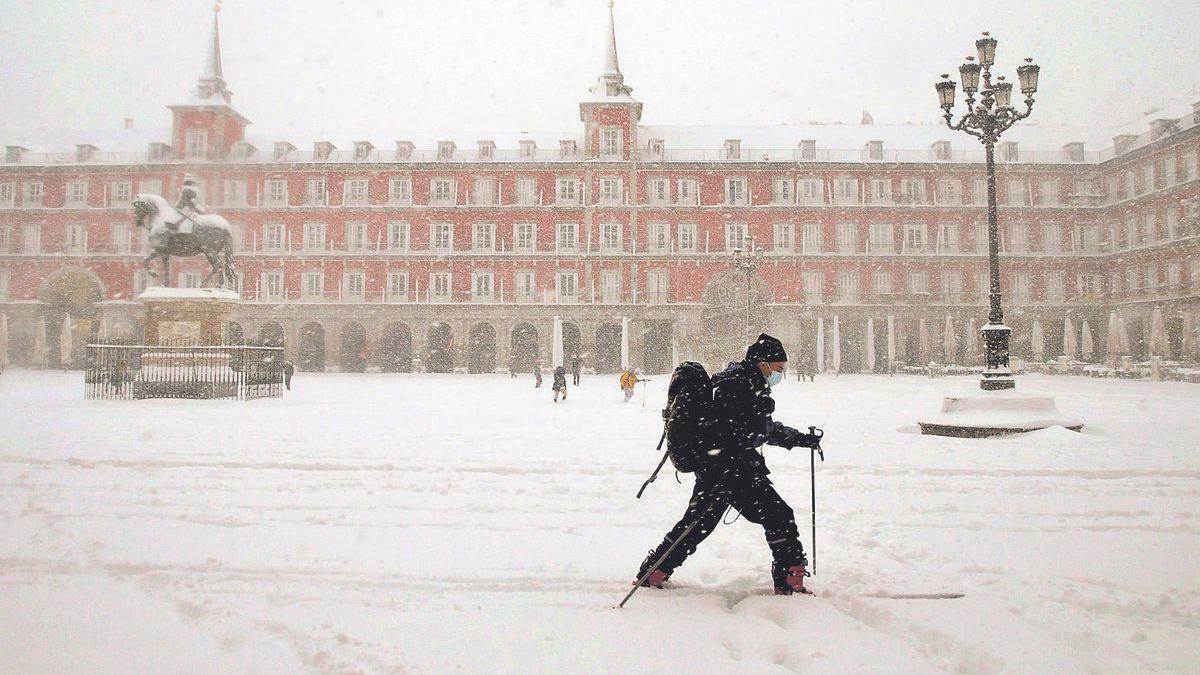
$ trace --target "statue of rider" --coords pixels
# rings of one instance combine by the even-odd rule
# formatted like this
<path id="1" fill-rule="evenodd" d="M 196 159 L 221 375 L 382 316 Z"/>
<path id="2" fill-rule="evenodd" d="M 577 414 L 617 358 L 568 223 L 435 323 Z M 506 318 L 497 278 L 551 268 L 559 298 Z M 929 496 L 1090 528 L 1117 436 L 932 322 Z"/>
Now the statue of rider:
<path id="1" fill-rule="evenodd" d="M 168 222 L 167 227 L 173 232 L 177 232 L 184 219 L 192 220 L 193 224 L 197 223 L 195 217 L 207 213 L 204 209 L 197 204 L 196 200 L 199 194 L 197 182 L 193 174 L 187 173 L 184 177 L 180 195 L 175 207 L 182 217 L 179 221 L 172 223 Z"/>

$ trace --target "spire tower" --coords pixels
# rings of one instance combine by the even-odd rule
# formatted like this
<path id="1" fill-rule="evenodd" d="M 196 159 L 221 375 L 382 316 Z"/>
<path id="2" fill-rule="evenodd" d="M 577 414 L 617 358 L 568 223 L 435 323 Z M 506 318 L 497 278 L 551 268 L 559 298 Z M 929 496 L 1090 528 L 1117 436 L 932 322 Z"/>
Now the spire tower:
<path id="1" fill-rule="evenodd" d="M 642 104 L 631 96 L 632 88 L 625 84 L 624 77 L 620 70 L 616 42 L 613 0 L 609 0 L 607 32 L 604 37 L 605 49 L 603 66 L 596 84 L 589 89 L 590 97 L 580 103 L 580 115 L 585 127 L 585 146 L 588 158 L 628 159 L 636 154 L 637 125 L 641 118 Z"/>
<path id="2" fill-rule="evenodd" d="M 211 38 L 208 43 L 204 67 L 193 92 L 184 102 L 168 106 L 174 117 L 171 145 L 176 158 L 203 160 L 219 160 L 227 157 L 233 144 L 244 140 L 244 129 L 250 122 L 231 106 L 232 93 L 228 89 L 223 70 L 218 16 L 222 6 L 219 0 L 213 7 Z"/>

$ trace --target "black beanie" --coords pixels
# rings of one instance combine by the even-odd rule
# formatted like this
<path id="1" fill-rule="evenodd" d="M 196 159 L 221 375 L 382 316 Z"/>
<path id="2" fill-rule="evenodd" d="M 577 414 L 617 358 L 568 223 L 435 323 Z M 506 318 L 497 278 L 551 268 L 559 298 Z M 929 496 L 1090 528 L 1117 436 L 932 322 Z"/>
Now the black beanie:
<path id="1" fill-rule="evenodd" d="M 780 340 L 763 332 L 755 342 L 748 347 L 746 354 L 746 360 L 754 362 L 786 362 L 788 358 Z"/>

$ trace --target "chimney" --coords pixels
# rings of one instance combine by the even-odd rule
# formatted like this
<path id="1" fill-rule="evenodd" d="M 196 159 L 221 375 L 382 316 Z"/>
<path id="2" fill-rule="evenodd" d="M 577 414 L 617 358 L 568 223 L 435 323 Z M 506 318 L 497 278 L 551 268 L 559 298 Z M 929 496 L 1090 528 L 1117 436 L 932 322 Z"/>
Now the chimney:
<path id="1" fill-rule="evenodd" d="M 999 161 L 1008 162 L 1016 162 L 1020 159 L 1018 142 L 1013 141 L 1001 142 L 997 147 L 999 157 Z"/>
<path id="2" fill-rule="evenodd" d="M 437 146 L 437 157 L 439 161 L 447 161 L 453 159 L 456 148 L 456 144 L 452 141 L 438 141 Z"/>
<path id="3" fill-rule="evenodd" d="M 952 150 L 951 141 L 935 141 L 931 146 L 933 156 L 936 161 L 948 161 L 952 159 Z"/>
<path id="4" fill-rule="evenodd" d="M 21 146 L 11 145 L 6 147 L 6 163 L 14 164 L 22 161 L 24 154 L 29 151 Z"/>
<path id="5" fill-rule="evenodd" d="M 126 130 L 130 130 L 134 128 L 134 118 L 130 117 L 125 117 L 123 120 L 123 128 Z"/>
<path id="6" fill-rule="evenodd" d="M 740 151 L 741 143 L 740 139 L 726 139 L 724 143 L 725 159 L 740 159 L 741 153 Z"/>
<path id="7" fill-rule="evenodd" d="M 560 147 L 560 157 L 565 158 L 574 157 L 577 153 L 577 146 L 576 141 L 564 139 L 559 141 Z"/>
<path id="8" fill-rule="evenodd" d="M 524 158 L 531 159 L 536 157 L 536 142 L 532 140 L 519 140 L 519 151 L 520 157 Z"/>
<path id="9" fill-rule="evenodd" d="M 89 144 L 78 144 L 76 147 L 76 163 L 85 163 L 91 161 L 97 148 L 97 146 Z"/>
<path id="10" fill-rule="evenodd" d="M 248 159 L 257 152 L 257 148 L 245 141 L 240 141 L 233 144 L 231 148 L 231 156 L 237 159 Z"/>
<path id="11" fill-rule="evenodd" d="M 1085 144 L 1082 142 L 1071 142 L 1063 145 L 1063 150 L 1064 156 L 1068 162 L 1081 162 L 1085 161 Z"/>
<path id="12" fill-rule="evenodd" d="M 1119 155 L 1123 154 L 1129 150 L 1137 140 L 1138 136 L 1134 134 L 1122 134 L 1113 137 L 1114 153 L 1115 155 Z"/>
<path id="13" fill-rule="evenodd" d="M 149 161 L 156 162 L 165 161 L 170 158 L 171 152 L 171 145 L 159 142 L 150 142 L 148 149 L 148 155 Z"/>
<path id="14" fill-rule="evenodd" d="M 883 160 L 883 140 L 871 140 L 866 143 L 865 147 L 867 154 L 867 158 L 871 160 Z"/>
<path id="15" fill-rule="evenodd" d="M 800 152 L 800 158 L 803 160 L 815 160 L 817 157 L 816 139 L 802 139 L 799 146 Z"/>
<path id="16" fill-rule="evenodd" d="M 294 145 L 286 141 L 280 141 L 273 144 L 273 156 L 274 160 L 279 161 L 285 160 L 291 153 L 297 149 Z"/>
<path id="17" fill-rule="evenodd" d="M 478 156 L 480 160 L 489 160 L 494 159 L 496 145 L 494 141 L 488 140 L 480 140 L 478 143 Z"/>
<path id="18" fill-rule="evenodd" d="M 395 159 L 401 161 L 406 161 L 411 159 L 416 146 L 410 141 L 405 140 L 395 141 L 396 144 Z"/>

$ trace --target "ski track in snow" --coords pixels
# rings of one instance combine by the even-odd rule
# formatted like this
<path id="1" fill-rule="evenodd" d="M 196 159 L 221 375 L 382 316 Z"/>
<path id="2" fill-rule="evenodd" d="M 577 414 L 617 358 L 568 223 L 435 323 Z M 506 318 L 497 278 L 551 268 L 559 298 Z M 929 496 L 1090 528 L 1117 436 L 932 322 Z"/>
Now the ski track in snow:
<path id="1" fill-rule="evenodd" d="M 691 484 L 666 470 L 639 501 L 632 497 L 655 463 L 665 377 L 655 378 L 647 396 L 622 405 L 614 376 L 590 376 L 557 406 L 525 377 L 300 375 L 286 399 L 245 402 L 86 402 L 78 374 L 9 372 L 0 381 L 0 621 L 0 672 L 367 672 L 371 673 L 688 672 L 1194 672 L 1200 634 L 1200 386 L 1181 384 L 1024 376 L 1018 386 L 1056 394 L 1060 409 L 1085 419 L 1083 435 L 1052 429 L 1012 438 L 969 441 L 898 432 L 970 380 L 845 376 L 777 387 L 778 420 L 825 428 L 827 462 L 817 465 L 818 545 L 814 597 L 771 596 L 762 531 L 743 520 L 720 526 L 665 590 L 641 589 L 623 610 L 615 610 L 642 558 L 684 509 Z M 767 449 L 777 488 L 793 506 L 805 545 L 810 548 L 808 454 Z"/>

